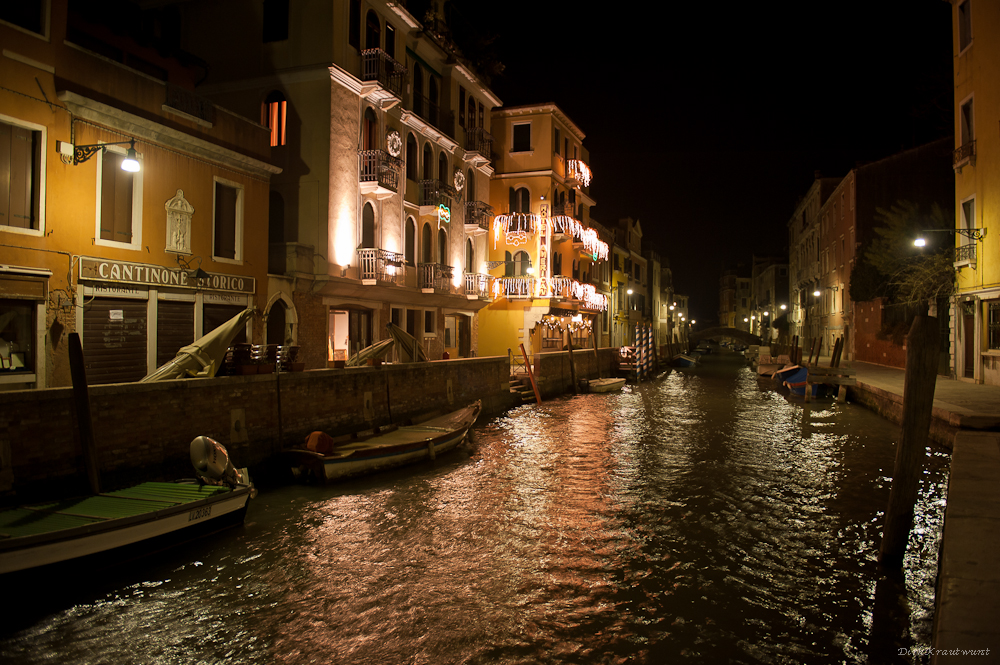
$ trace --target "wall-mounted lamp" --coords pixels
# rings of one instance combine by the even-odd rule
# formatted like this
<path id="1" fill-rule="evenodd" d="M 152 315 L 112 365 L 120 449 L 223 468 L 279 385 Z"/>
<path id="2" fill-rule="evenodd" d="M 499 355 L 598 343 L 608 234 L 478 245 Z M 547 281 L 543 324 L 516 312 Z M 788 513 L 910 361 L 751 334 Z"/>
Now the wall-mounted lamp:
<path id="1" fill-rule="evenodd" d="M 121 165 L 122 170 L 135 173 L 140 170 L 134 138 L 126 141 L 84 145 L 74 145 L 63 142 L 57 142 L 57 151 L 67 157 L 72 155 L 72 165 L 78 165 L 87 161 L 95 154 L 103 151 L 110 145 L 129 145 Z"/>
<path id="2" fill-rule="evenodd" d="M 628 295 L 632 295 L 633 293 L 633 289 L 629 288 L 626 292 Z"/>
<path id="3" fill-rule="evenodd" d="M 179 255 L 176 255 L 176 262 L 180 268 L 188 272 L 188 275 L 194 279 L 206 279 L 210 277 L 209 273 L 203 270 L 201 266 L 202 261 L 201 257 L 196 256 L 186 259 Z M 189 264 L 197 258 L 198 263 L 197 267 L 193 267 Z"/>
<path id="4" fill-rule="evenodd" d="M 981 241 L 986 234 L 987 228 L 960 228 L 956 229 L 932 229 L 920 231 L 920 235 L 914 241 L 914 245 L 918 247 L 923 247 L 927 245 L 926 240 L 922 234 L 934 232 L 942 232 L 962 235 L 976 241 Z"/>
<path id="5" fill-rule="evenodd" d="M 779 306 L 782 311 L 784 311 L 787 309 L 787 305 L 783 304 Z"/>

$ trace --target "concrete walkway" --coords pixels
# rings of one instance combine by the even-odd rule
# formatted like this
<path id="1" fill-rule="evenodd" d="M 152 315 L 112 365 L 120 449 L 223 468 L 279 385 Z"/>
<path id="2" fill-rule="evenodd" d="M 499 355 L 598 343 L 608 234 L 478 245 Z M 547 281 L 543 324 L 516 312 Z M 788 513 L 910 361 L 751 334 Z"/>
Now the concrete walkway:
<path id="1" fill-rule="evenodd" d="M 1000 663 L 1000 386 L 987 386 L 939 377 L 935 386 L 934 417 L 947 420 L 956 431 L 952 440 L 952 455 L 938 583 L 931 663 L 943 665 L 954 663 Z M 866 363 L 845 363 L 857 371 L 858 391 L 878 391 L 902 398 L 905 371 Z"/>

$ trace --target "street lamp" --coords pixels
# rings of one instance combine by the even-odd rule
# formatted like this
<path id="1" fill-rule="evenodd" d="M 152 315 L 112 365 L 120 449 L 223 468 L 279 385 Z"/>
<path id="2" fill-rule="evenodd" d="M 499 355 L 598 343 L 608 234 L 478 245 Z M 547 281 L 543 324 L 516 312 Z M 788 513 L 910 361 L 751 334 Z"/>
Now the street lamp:
<path id="1" fill-rule="evenodd" d="M 936 232 L 951 233 L 961 235 L 967 237 L 971 240 L 980 241 L 985 237 L 987 229 L 985 228 L 969 228 L 947 229 L 931 229 L 920 231 L 920 235 L 915 239 L 913 244 L 918 247 L 923 247 L 928 243 L 922 234 Z"/>
<path id="2" fill-rule="evenodd" d="M 63 146 L 69 146 L 72 150 L 72 161 L 73 165 L 78 165 L 87 161 L 96 153 L 105 151 L 108 146 L 129 144 L 125 157 L 121 165 L 122 170 L 129 172 L 138 172 L 140 169 L 137 152 L 135 149 L 135 139 L 131 139 L 126 141 L 103 143 L 99 144 L 77 145 L 66 144 L 61 141 L 57 149 L 63 154 L 68 156 Z"/>

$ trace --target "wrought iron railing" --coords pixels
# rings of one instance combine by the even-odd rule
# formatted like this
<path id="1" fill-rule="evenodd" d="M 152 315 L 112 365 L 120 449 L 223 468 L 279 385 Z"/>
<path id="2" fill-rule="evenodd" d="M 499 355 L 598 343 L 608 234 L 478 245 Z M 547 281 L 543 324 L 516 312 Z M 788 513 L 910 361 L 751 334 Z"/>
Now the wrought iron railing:
<path id="1" fill-rule="evenodd" d="M 490 296 L 490 286 L 491 276 L 485 274 L 471 273 L 465 273 L 465 291 L 467 296 L 473 296 L 483 299 L 488 299 Z"/>
<path id="2" fill-rule="evenodd" d="M 403 283 L 404 258 L 402 254 L 378 248 L 361 248 L 357 249 L 361 276 L 362 280 L 374 280 L 394 283 L 398 285 Z"/>
<path id="3" fill-rule="evenodd" d="M 476 127 L 466 130 L 466 140 L 464 149 L 469 152 L 476 152 L 489 160 L 492 155 L 492 146 L 494 139 L 491 134 L 481 127 Z"/>
<path id="4" fill-rule="evenodd" d="M 421 289 L 433 289 L 436 291 L 450 291 L 453 277 L 453 267 L 448 265 L 433 263 L 418 264 Z"/>
<path id="5" fill-rule="evenodd" d="M 362 150 L 358 152 L 359 158 L 359 182 L 376 182 L 380 185 L 394 192 L 398 191 L 402 161 L 381 150 Z"/>
<path id="6" fill-rule="evenodd" d="M 976 154 L 976 140 L 971 140 L 953 151 L 953 167 L 957 168 L 967 163 L 974 166 Z"/>
<path id="7" fill-rule="evenodd" d="M 955 262 L 968 262 L 972 264 L 976 264 L 976 251 L 977 247 L 976 243 L 971 243 L 957 247 L 955 251 Z"/>
<path id="8" fill-rule="evenodd" d="M 458 192 L 453 186 L 443 183 L 439 180 L 424 180 L 420 181 L 421 189 L 421 205 L 439 205 L 443 204 L 450 207 L 458 197 Z"/>
<path id="9" fill-rule="evenodd" d="M 398 98 L 401 96 L 407 73 L 407 68 L 389 56 L 382 49 L 368 49 L 362 51 L 362 81 L 375 81 Z"/>
<path id="10" fill-rule="evenodd" d="M 449 109 L 443 107 L 435 101 L 423 95 L 414 94 L 412 97 L 412 111 L 438 129 L 442 131 L 450 137 L 454 137 L 454 113 Z"/>
<path id="11" fill-rule="evenodd" d="M 573 218 L 577 218 L 576 212 L 573 205 L 569 203 L 561 203 L 552 205 L 552 216 L 565 216 Z"/>
<path id="12" fill-rule="evenodd" d="M 477 201 L 467 201 L 466 208 L 465 224 L 478 226 L 482 230 L 488 231 L 490 223 L 494 215 L 493 207 L 483 202 Z"/>

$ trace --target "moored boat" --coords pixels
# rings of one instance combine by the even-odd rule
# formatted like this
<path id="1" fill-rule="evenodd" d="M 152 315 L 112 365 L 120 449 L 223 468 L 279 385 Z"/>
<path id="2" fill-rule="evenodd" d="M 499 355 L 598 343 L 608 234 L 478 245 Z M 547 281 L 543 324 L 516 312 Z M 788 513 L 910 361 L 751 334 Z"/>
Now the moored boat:
<path id="1" fill-rule="evenodd" d="M 683 368 L 686 367 L 692 367 L 698 363 L 698 356 L 686 354 L 676 354 L 672 360 L 674 366 Z"/>
<path id="2" fill-rule="evenodd" d="M 256 493 L 245 469 L 237 470 L 233 468 L 223 447 L 207 437 L 198 437 L 191 443 L 191 459 L 201 478 L 174 482 L 148 482 L 124 489 L 73 499 L 46 502 L 0 511 L 0 574 L 21 571 L 74 561 L 89 556 L 113 552 L 129 546 L 144 545 L 156 539 L 159 545 L 186 540 L 196 531 L 212 530 L 243 522 L 249 499 Z"/>
<path id="3" fill-rule="evenodd" d="M 586 382 L 590 393 L 606 393 L 620 390 L 625 385 L 626 379 L 622 377 L 617 378 L 606 378 L 592 379 Z"/>
<path id="4" fill-rule="evenodd" d="M 429 459 L 455 448 L 465 437 L 481 411 L 481 401 L 477 401 L 467 407 L 413 424 L 380 428 L 365 436 L 346 436 L 335 439 L 322 432 L 314 432 L 307 437 L 303 446 L 284 450 L 284 454 L 291 460 L 293 473 L 298 477 L 327 482 Z"/>

